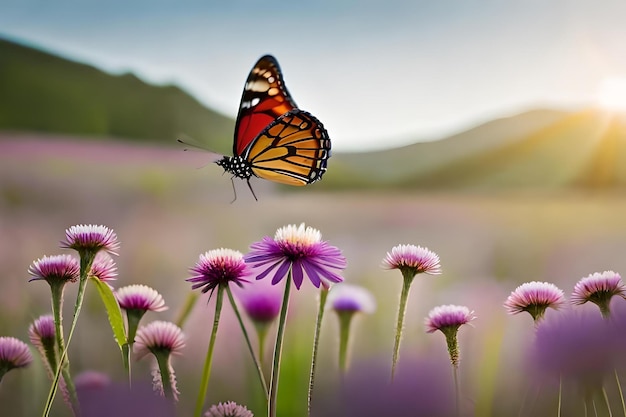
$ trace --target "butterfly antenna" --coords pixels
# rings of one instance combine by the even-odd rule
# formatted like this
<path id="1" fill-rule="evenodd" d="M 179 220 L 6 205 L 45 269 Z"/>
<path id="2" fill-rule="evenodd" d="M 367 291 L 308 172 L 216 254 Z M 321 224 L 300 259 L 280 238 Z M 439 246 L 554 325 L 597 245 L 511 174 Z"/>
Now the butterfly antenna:
<path id="1" fill-rule="evenodd" d="M 258 199 L 254 191 L 250 182 L 250 180 L 249 178 L 246 180 L 249 188 L 252 194 L 255 199 L 255 201 L 258 201 Z"/>

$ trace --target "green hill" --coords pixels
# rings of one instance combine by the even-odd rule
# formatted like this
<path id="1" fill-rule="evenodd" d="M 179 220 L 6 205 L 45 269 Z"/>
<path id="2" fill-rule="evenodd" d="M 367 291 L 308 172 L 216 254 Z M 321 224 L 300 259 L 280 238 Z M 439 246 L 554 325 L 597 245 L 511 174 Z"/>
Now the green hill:
<path id="1" fill-rule="evenodd" d="M 132 74 L 112 75 L 91 66 L 68 60 L 40 50 L 0 38 L 0 130 L 33 131 L 100 137 L 111 137 L 145 141 L 173 143 L 180 134 L 185 134 L 207 144 L 216 151 L 226 153 L 231 151 L 234 120 L 209 110 L 188 94 L 176 86 L 154 86 L 144 82 Z"/>

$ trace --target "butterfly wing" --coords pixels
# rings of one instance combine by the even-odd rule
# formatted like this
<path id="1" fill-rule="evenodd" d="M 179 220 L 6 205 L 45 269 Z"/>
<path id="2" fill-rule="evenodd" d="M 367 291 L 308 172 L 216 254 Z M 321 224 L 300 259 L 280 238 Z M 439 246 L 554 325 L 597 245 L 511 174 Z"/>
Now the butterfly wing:
<path id="1" fill-rule="evenodd" d="M 331 143 L 327 132 L 320 121 L 307 112 L 297 109 L 293 109 L 270 123 L 247 148 L 242 156 L 248 161 L 254 174 L 261 178 L 285 184 L 300 186 L 307 185 L 320 179 L 326 170 L 327 161 L 331 153 Z"/>
<path id="2" fill-rule="evenodd" d="M 269 55 L 260 58 L 251 71 L 246 81 L 236 122 L 233 152 L 235 156 L 240 156 L 255 138 L 272 122 L 282 115 L 297 107 L 285 86 L 280 68 L 275 58 Z"/>

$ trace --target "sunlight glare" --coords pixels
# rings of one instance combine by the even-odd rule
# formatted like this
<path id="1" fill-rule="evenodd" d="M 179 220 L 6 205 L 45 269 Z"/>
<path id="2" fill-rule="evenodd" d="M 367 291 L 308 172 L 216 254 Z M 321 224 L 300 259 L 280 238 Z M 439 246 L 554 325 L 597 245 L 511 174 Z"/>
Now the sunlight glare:
<path id="1" fill-rule="evenodd" d="M 599 105 L 608 110 L 626 112 L 626 76 L 622 76 L 620 77 L 612 77 L 604 79 L 600 86 L 597 97 Z"/>

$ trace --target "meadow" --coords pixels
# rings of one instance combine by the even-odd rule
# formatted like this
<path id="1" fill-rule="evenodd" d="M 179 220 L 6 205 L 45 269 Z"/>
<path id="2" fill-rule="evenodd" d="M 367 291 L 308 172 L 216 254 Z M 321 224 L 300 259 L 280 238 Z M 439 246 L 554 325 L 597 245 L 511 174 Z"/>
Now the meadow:
<path id="1" fill-rule="evenodd" d="M 452 381 L 444 339 L 440 334 L 425 334 L 423 321 L 429 310 L 440 304 L 460 304 L 474 310 L 477 319 L 460 330 L 462 409 L 467 416 L 557 415 L 557 387 L 552 379 L 535 390 L 528 388 L 530 380 L 536 382 L 527 359 L 536 331 L 529 315 L 509 316 L 502 305 L 512 290 L 524 281 L 552 281 L 569 295 L 578 279 L 602 270 L 626 271 L 626 198 L 623 193 L 532 189 L 487 191 L 353 190 L 331 191 L 316 189 L 316 185 L 292 190 L 259 181 L 252 182 L 260 201 L 254 201 L 244 182 L 236 182 L 237 199 L 234 203 L 230 179 L 201 152 L 183 152 L 181 148 L 80 140 L 72 137 L 3 134 L 0 138 L 0 262 L 3 286 L 0 295 L 0 333 L 28 341 L 27 328 L 34 318 L 50 312 L 49 287 L 41 282 L 28 282 L 27 267 L 38 257 L 66 252 L 58 247 L 66 228 L 78 224 L 103 224 L 115 230 L 122 245 L 116 262 L 120 273 L 114 287 L 140 282 L 159 290 L 170 310 L 148 314 L 144 320 L 174 320 L 192 288 L 185 280 L 201 252 L 222 247 L 247 252 L 249 245 L 285 225 L 304 223 L 321 231 L 324 240 L 341 249 L 348 262 L 344 280 L 367 288 L 374 293 L 378 306 L 375 314 L 359 316 L 355 324 L 347 382 L 372 383 L 355 394 L 341 384 L 337 370 L 338 328 L 336 318 L 329 312 L 322 327 L 317 382 L 313 402 L 313 415 L 331 415 L 337 395 L 360 403 L 368 392 L 387 401 L 377 388 L 388 382 L 396 315 L 402 279 L 399 272 L 383 270 L 380 265 L 387 251 L 400 242 L 426 246 L 441 257 L 442 275 L 416 277 L 409 301 L 400 356 L 398 384 L 410 384 L 410 393 L 401 398 L 408 401 L 453 400 L 429 394 L 428 384 L 449 392 Z M 306 415 L 306 389 L 318 291 L 306 281 L 301 290 L 292 293 L 292 308 L 287 325 L 285 351 L 279 399 L 279 416 Z M 246 405 L 258 416 L 265 415 L 262 398 L 244 342 L 232 311 L 225 305 L 216 349 L 207 405 L 230 400 Z M 124 383 L 124 370 L 105 315 L 94 289 L 90 287 L 70 352 L 73 373 L 92 369 L 108 373 L 116 383 Z M 177 416 L 191 415 L 212 321 L 214 301 L 203 295 L 183 330 L 188 341 L 183 356 L 174 359 L 180 393 Z M 29 368 L 7 374 L 0 387 L 0 401 L 7 416 L 39 416 L 50 385 L 38 357 Z M 576 386 L 564 386 L 563 416 L 584 415 Z M 134 363 L 133 374 L 137 380 L 150 381 L 148 361 Z M 614 413 L 620 415 L 614 384 L 606 383 Z M 75 287 L 66 292 L 65 317 L 71 317 Z M 57 398 L 52 416 L 68 415 L 64 404 Z M 576 309 L 593 312 L 596 306 L 585 305 Z M 546 321 L 561 313 L 548 310 Z"/>

